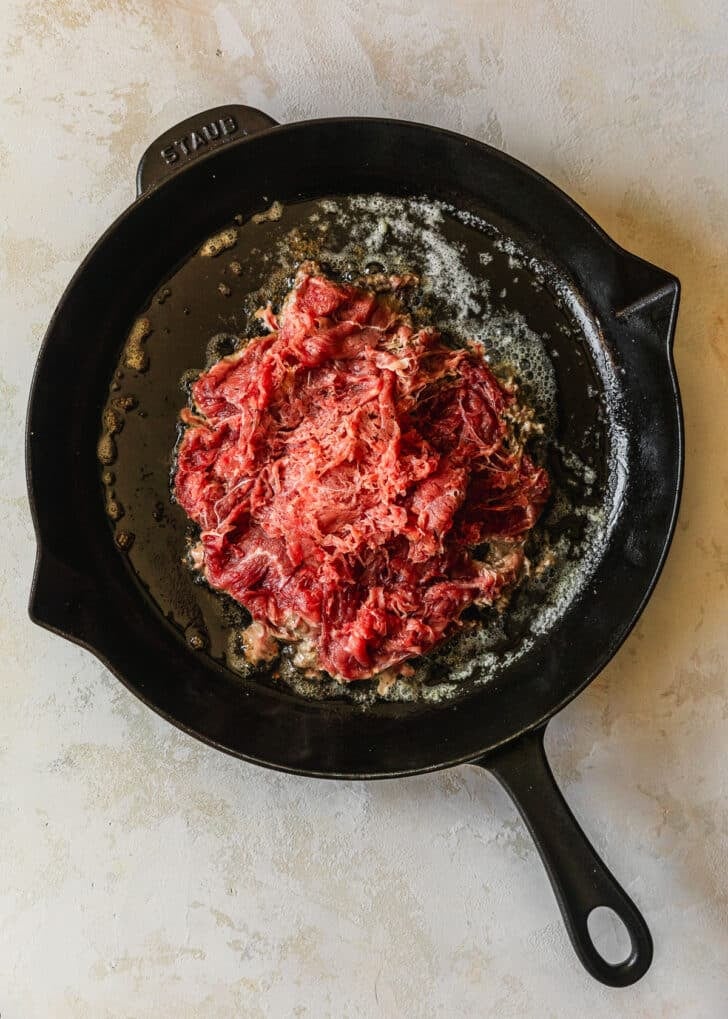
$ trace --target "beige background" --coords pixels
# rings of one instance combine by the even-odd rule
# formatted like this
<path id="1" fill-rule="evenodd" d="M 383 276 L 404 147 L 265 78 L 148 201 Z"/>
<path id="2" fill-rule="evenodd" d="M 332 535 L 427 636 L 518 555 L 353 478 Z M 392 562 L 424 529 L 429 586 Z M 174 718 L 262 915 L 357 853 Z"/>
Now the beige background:
<path id="1" fill-rule="evenodd" d="M 728 225 L 728 18 L 723 0 L 629 2 L 420 0 L 243 3 L 49 0 L 0 0 L 2 100 L 0 160 L 2 354 L 0 364 L 2 686 L 0 690 L 0 1007 L 2 1019 L 103 1019 L 107 1017 L 413 1017 L 458 1016 L 722 1017 L 728 1014 L 728 527 L 726 264 Z M 678 274 L 684 285 L 676 353 L 687 418 L 687 471 L 683 507 L 673 551 L 656 594 L 635 633 L 601 678 L 551 725 L 549 744 L 557 775 L 586 830 L 648 916 L 657 943 L 653 968 L 638 988 L 614 993 L 586 978 L 567 943 L 546 879 L 511 805 L 493 781 L 474 769 L 377 785 L 325 784 L 268 773 L 221 756 L 172 729 L 135 701 L 91 656 L 29 625 L 24 614 L 34 553 L 23 478 L 22 430 L 27 391 L 41 335 L 65 283 L 97 235 L 132 199 L 136 158 L 156 134 L 188 114 L 230 100 L 257 105 L 282 121 L 337 114 L 387 115 L 435 123 L 492 142 L 543 171 L 583 204 L 620 243 Z"/>

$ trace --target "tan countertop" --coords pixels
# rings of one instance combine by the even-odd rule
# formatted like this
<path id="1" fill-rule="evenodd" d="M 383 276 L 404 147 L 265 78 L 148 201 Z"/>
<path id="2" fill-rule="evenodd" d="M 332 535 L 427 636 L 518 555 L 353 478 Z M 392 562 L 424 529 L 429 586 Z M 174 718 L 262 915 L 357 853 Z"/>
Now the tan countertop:
<path id="1" fill-rule="evenodd" d="M 728 1014 L 728 399 L 728 303 L 725 274 L 728 225 L 728 15 L 721 0 L 597 4 L 552 0 L 289 3 L 3 0 L 0 272 L 0 466 L 4 531 L 0 551 L 0 641 L 4 666 L 0 697 L 0 1010 L 3 1019 L 101 1019 L 105 1017 L 461 1017 L 721 1017 Z M 246 102 L 283 121 L 338 114 L 384 115 L 434 123 L 489 141 L 541 170 L 583 204 L 618 242 L 680 276 L 684 290 L 675 351 L 687 423 L 687 465 L 683 506 L 673 549 L 659 586 L 637 629 L 605 673 L 551 725 L 548 743 L 557 775 L 580 820 L 649 920 L 657 946 L 653 968 L 636 988 L 614 993 L 590 981 L 573 956 L 537 855 L 500 788 L 476 768 L 374 785 L 323 783 L 269 773 L 224 757 L 179 733 L 142 706 L 92 656 L 30 625 L 25 609 L 35 550 L 23 483 L 23 421 L 30 378 L 43 330 L 68 278 L 97 236 L 133 197 L 135 163 L 149 141 L 180 118 L 227 101 Z"/>

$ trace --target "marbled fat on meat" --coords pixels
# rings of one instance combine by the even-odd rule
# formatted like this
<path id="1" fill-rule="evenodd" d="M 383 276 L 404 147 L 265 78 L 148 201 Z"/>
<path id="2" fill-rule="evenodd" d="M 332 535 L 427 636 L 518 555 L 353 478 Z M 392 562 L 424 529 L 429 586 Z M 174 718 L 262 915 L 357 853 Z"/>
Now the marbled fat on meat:
<path id="1" fill-rule="evenodd" d="M 212 588 L 228 593 L 280 639 L 305 640 L 314 647 L 320 667 L 343 681 L 363 679 L 429 651 L 453 630 L 467 605 L 492 603 L 520 576 L 523 539 L 535 523 L 548 495 L 548 478 L 515 440 L 507 417 L 516 402 L 476 351 L 448 349 L 435 329 L 416 329 L 394 295 L 336 283 L 310 269 L 302 269 L 278 317 L 269 308 L 260 313 L 271 334 L 257 338 L 201 375 L 192 388 L 193 408 L 181 412 L 186 428 L 179 446 L 174 491 L 180 504 L 201 530 L 201 570 Z M 486 565 L 473 557 L 475 546 L 498 541 L 501 558 Z"/>

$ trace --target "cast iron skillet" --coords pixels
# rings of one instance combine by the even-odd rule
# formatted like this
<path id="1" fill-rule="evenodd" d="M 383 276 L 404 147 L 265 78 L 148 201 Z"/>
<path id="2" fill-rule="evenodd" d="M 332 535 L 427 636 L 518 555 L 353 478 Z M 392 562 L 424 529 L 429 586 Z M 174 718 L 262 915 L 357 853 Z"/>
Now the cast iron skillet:
<path id="1" fill-rule="evenodd" d="M 588 972 L 607 985 L 624 986 L 637 981 L 651 965 L 652 941 L 643 917 L 595 853 L 558 790 L 543 750 L 547 721 L 587 685 L 615 653 L 640 615 L 661 571 L 675 525 L 683 468 L 682 419 L 671 351 L 679 296 L 678 279 L 616 246 L 574 202 L 538 174 L 495 149 L 450 132 L 405 122 L 371 119 L 329 119 L 280 126 L 259 111 L 235 106 L 208 111 L 175 127 L 146 150 L 138 171 L 138 199 L 105 233 L 74 276 L 54 315 L 42 346 L 31 392 L 27 438 L 28 487 L 39 549 L 29 609 L 33 621 L 91 650 L 143 701 L 173 723 L 215 747 L 255 763 L 293 773 L 341 779 L 397 777 L 471 762 L 494 773 L 512 796 L 542 855 L 575 950 Z M 291 203 L 307 197 L 368 193 L 449 195 L 464 206 L 488 210 L 547 254 L 584 304 L 599 355 L 621 387 L 628 468 L 610 537 L 589 584 L 526 655 L 465 698 L 440 705 L 380 703 L 365 714 L 348 700 L 308 700 L 279 685 L 241 681 L 220 664 L 193 651 L 153 608 L 114 542 L 104 508 L 96 451 L 100 417 L 115 364 L 131 322 L 174 268 L 232 214 L 260 211 L 272 196 Z M 604 961 L 590 938 L 586 919 L 596 906 L 610 906 L 627 926 L 632 945 L 629 957 L 617 965 Z"/>

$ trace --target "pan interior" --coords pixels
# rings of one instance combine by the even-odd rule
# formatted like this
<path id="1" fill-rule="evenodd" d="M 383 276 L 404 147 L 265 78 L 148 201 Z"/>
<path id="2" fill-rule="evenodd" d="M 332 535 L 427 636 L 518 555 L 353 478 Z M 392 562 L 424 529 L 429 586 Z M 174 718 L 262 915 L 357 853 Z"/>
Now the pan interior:
<path id="1" fill-rule="evenodd" d="M 99 443 L 101 492 L 118 547 L 161 622 L 173 629 L 195 654 L 211 657 L 242 683 L 287 684 L 300 696 L 350 699 L 366 706 L 376 698 L 376 681 L 341 685 L 332 680 L 308 681 L 292 664 L 286 652 L 272 666 L 248 666 L 240 651 L 240 631 L 251 619 L 240 606 L 199 582 L 183 563 L 191 529 L 185 514 L 169 497 L 179 413 L 195 372 L 263 330 L 252 314 L 270 298 L 275 308 L 290 286 L 298 263 L 312 257 L 337 278 L 352 279 L 367 271 L 416 272 L 422 281 L 410 307 L 418 321 L 437 325 L 455 345 L 472 338 L 482 340 L 497 375 L 514 377 L 545 429 L 530 451 L 549 470 L 554 494 L 527 547 L 532 569 L 501 614 L 494 609 L 468 610 L 468 624 L 436 651 L 414 662 L 416 675 L 389 688 L 387 699 L 433 702 L 464 696 L 506 670 L 540 641 L 584 588 L 600 558 L 619 505 L 627 464 L 620 420 L 621 389 L 596 325 L 571 282 L 497 216 L 484 218 L 440 200 L 373 195 L 333 197 L 278 206 L 272 194 L 268 212 L 253 218 L 233 216 L 216 231 L 218 254 L 191 253 L 150 295 L 123 347 L 110 384 Z"/>

